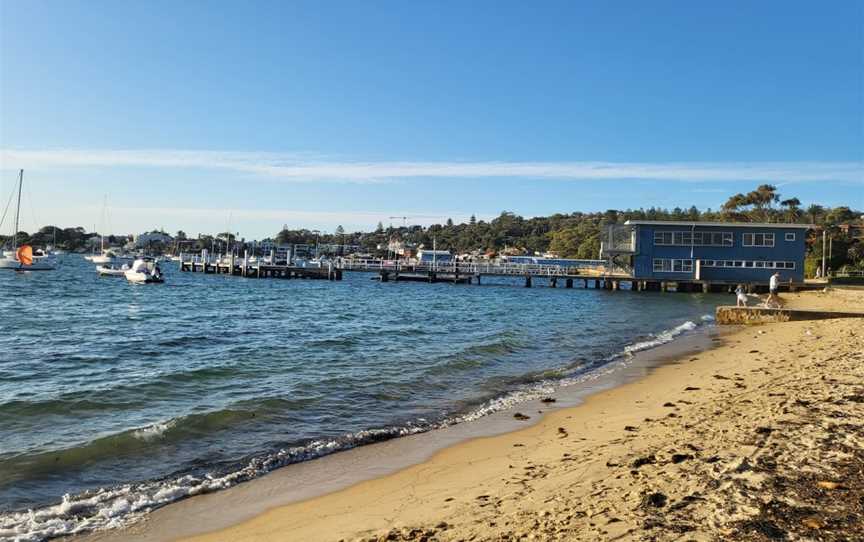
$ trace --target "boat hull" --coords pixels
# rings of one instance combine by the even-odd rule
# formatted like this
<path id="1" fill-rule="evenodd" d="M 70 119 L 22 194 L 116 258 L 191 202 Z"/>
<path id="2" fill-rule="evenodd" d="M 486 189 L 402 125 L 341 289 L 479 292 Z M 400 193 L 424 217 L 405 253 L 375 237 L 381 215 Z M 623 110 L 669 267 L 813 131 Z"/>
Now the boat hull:
<path id="1" fill-rule="evenodd" d="M 56 263 L 54 260 L 42 259 L 35 259 L 31 265 L 25 265 L 13 258 L 0 258 L 0 269 L 20 271 L 48 271 L 56 269 Z"/>
<path id="2" fill-rule="evenodd" d="M 97 266 L 96 269 L 97 273 L 101 276 L 124 277 L 127 270 L 121 269 L 115 269 L 107 267 L 101 266 Z"/>

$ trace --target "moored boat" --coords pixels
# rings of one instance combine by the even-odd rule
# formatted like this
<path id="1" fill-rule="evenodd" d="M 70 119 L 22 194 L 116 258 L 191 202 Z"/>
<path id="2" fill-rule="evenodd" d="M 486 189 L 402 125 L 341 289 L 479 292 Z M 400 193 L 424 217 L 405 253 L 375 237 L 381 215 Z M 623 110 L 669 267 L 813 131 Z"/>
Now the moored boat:
<path id="1" fill-rule="evenodd" d="M 101 276 L 108 276 L 123 277 L 130 268 L 128 265 L 125 264 L 119 267 L 108 265 L 100 265 L 96 267 L 97 273 Z"/>
<path id="2" fill-rule="evenodd" d="M 0 251 L 0 269 L 6 269 L 20 271 L 44 271 L 56 269 L 56 259 L 53 255 L 35 253 L 30 245 L 25 244 L 20 246 L 18 244 L 18 233 L 20 214 L 21 193 L 23 182 L 23 168 L 19 172 L 19 177 L 16 212 L 13 227 L 12 238 L 13 250 L 10 254 Z"/>
<path id="3" fill-rule="evenodd" d="M 129 282 L 142 284 L 147 283 L 160 283 L 164 282 L 164 277 L 158 265 L 154 259 L 149 257 L 143 257 L 135 260 L 130 269 L 125 271 L 124 275 Z"/>

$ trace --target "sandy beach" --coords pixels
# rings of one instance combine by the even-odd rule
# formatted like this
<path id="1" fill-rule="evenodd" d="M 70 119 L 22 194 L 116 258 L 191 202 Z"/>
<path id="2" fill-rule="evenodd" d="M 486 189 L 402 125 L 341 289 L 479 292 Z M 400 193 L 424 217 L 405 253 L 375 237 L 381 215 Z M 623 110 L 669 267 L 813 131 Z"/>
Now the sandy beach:
<path id="1" fill-rule="evenodd" d="M 549 414 L 536 426 L 502 436 L 476 440 L 442 451 L 429 461 L 384 478 L 364 482 L 334 494 L 271 510 L 252 520 L 194 540 L 365 540 L 650 539 L 774 539 L 786 533 L 840 540 L 863 538 L 861 497 L 864 492 L 864 324 L 860 319 L 777 324 L 741 329 L 727 335 L 722 346 L 659 369 L 641 381 L 598 394 L 581 406 Z M 787 295 L 789 307 L 853 309 L 864 306 L 860 291 Z"/>
<path id="2" fill-rule="evenodd" d="M 579 406 L 551 411 L 533 426 L 498 436 L 474 439 L 442 450 L 424 462 L 325 495 L 274 508 L 228 528 L 192 538 L 197 541 L 320 540 L 681 540 L 864 539 L 864 346 L 864 319 L 842 319 L 729 328 L 710 350 L 672 361 L 634 382 L 597 393 Z M 836 291 L 784 295 L 789 307 L 847 310 L 864 309 L 864 291 Z M 519 414 L 536 417 L 537 413 L 523 409 Z"/>

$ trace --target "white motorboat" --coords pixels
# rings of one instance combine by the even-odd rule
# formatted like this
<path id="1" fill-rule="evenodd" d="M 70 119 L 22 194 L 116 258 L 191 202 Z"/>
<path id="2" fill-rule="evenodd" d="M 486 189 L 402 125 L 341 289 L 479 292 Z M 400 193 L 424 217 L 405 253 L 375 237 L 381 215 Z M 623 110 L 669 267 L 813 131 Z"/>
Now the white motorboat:
<path id="1" fill-rule="evenodd" d="M 89 256 L 84 258 L 97 265 L 112 264 L 117 263 L 123 259 L 121 256 L 119 256 L 109 249 L 110 250 L 103 250 L 101 254 Z"/>
<path id="2" fill-rule="evenodd" d="M 142 284 L 147 283 L 160 283 L 164 282 L 164 277 L 156 261 L 152 258 L 146 257 L 135 259 L 130 269 L 124 271 L 124 275 L 129 282 Z"/>
<path id="3" fill-rule="evenodd" d="M 106 276 L 123 277 L 130 268 L 130 265 L 125 264 L 119 267 L 115 266 L 101 265 L 97 266 L 96 269 L 97 273 L 101 276 Z"/>
<path id="4" fill-rule="evenodd" d="M 17 203 L 12 235 L 13 243 L 13 251 L 10 253 L 0 251 L 0 269 L 5 269 L 21 271 L 35 271 L 52 270 L 56 268 L 56 259 L 53 255 L 35 253 L 30 245 L 18 245 L 18 230 L 19 226 L 21 194 L 23 182 L 23 168 L 19 172 L 19 178 L 17 198 Z"/>

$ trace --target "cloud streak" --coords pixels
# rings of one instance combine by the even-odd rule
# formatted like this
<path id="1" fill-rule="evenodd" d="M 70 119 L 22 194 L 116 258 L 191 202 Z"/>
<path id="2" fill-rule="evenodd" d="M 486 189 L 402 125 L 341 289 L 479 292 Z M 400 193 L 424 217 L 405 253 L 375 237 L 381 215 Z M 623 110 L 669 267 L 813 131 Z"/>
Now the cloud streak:
<path id="1" fill-rule="evenodd" d="M 254 177 L 295 182 L 336 182 L 369 183 L 421 178 L 455 179 L 511 178 L 571 180 L 576 181 L 629 179 L 703 182 L 708 181 L 760 181 L 781 182 L 832 181 L 864 183 L 864 162 L 845 161 L 841 162 L 664 162 L 660 163 L 580 161 L 565 162 L 437 161 L 349 161 L 328 159 L 319 155 L 253 152 L 174 150 L 34 150 L 0 149 L 0 168 L 7 169 L 23 168 L 36 170 L 82 168 L 144 168 L 218 170 L 250 175 Z"/>

